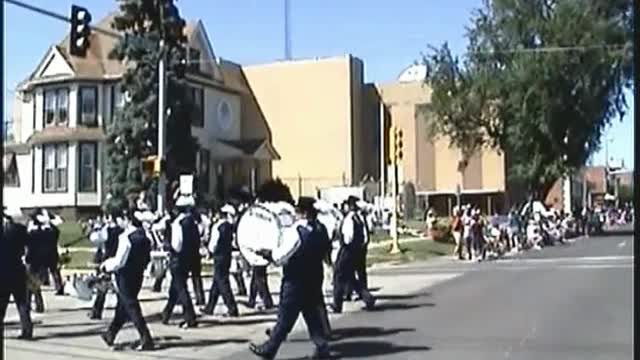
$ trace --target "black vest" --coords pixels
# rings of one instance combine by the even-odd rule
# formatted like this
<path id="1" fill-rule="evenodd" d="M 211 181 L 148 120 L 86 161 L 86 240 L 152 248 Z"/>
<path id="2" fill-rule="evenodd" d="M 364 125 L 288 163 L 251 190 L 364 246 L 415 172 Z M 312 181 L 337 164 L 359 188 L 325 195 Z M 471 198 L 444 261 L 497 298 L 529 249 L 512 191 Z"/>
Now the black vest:
<path id="1" fill-rule="evenodd" d="M 3 224 L 2 243 L 2 249 L 0 252 L 0 272 L 2 276 L 6 275 L 9 279 L 14 272 L 14 271 L 24 269 L 23 263 L 21 258 L 24 252 L 28 237 L 27 228 L 23 224 L 12 222 L 7 222 Z"/>
<path id="2" fill-rule="evenodd" d="M 296 229 L 300 238 L 301 243 L 298 249 L 289 259 L 283 268 L 283 280 L 307 288 L 313 289 L 322 285 L 323 277 L 323 260 L 330 249 L 330 243 L 328 237 L 326 228 L 316 220 L 307 222 L 307 225 L 298 225 Z"/>
<path id="3" fill-rule="evenodd" d="M 56 264 L 58 260 L 57 245 L 57 241 L 58 231 L 53 227 L 44 228 L 39 226 L 30 232 L 27 241 L 27 255 L 26 262 L 32 265 L 52 265 Z"/>
<path id="4" fill-rule="evenodd" d="M 352 219 L 354 228 L 353 229 L 353 238 L 351 244 L 354 247 L 360 247 L 364 245 L 365 239 L 365 233 L 366 229 L 365 224 L 362 219 L 358 214 L 353 214 Z"/>
<path id="5" fill-rule="evenodd" d="M 179 222 L 182 229 L 182 246 L 181 251 L 177 254 L 180 261 L 186 264 L 200 257 L 199 251 L 200 245 L 200 237 L 198 227 L 193 217 L 189 213 Z"/>
<path id="6" fill-rule="evenodd" d="M 233 243 L 234 225 L 228 222 L 229 221 L 225 221 L 219 225 L 217 229 L 219 233 L 219 238 L 214 249 L 213 254 L 214 257 L 219 257 L 230 258 L 233 247 Z"/>
<path id="7" fill-rule="evenodd" d="M 104 255 L 105 259 L 109 258 L 114 257 L 117 251 L 118 241 L 118 237 L 125 231 L 121 227 L 116 225 L 117 226 L 108 226 L 107 231 L 107 239 L 105 243 L 104 250 Z"/>
<path id="8" fill-rule="evenodd" d="M 147 237 L 143 228 L 137 228 L 127 236 L 131 244 L 131 248 L 124 266 L 120 271 L 124 273 L 135 274 L 143 273 L 145 269 L 150 261 L 151 242 Z"/>

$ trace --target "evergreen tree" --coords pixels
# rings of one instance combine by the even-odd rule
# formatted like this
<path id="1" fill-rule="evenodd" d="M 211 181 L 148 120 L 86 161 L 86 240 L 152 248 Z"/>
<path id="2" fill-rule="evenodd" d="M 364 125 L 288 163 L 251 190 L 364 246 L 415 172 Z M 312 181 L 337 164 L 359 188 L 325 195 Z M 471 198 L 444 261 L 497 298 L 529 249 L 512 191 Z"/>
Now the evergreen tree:
<path id="1" fill-rule="evenodd" d="M 166 126 L 166 173 L 168 185 L 176 180 L 181 173 L 190 173 L 194 172 L 197 143 L 191 134 L 190 114 L 194 111 L 185 78 L 187 38 L 184 34 L 185 22 L 181 17 L 173 0 L 118 0 L 120 11 L 113 21 L 111 27 L 127 35 L 117 43 L 110 56 L 126 63 L 126 70 L 120 82 L 122 91 L 126 98 L 124 108 L 116 114 L 113 122 L 107 126 L 105 180 L 108 197 L 106 208 L 122 207 L 130 205 L 140 191 L 147 191 L 150 199 L 154 200 L 157 189 L 157 179 L 147 178 L 142 174 L 141 161 L 147 156 L 157 154 L 158 138 L 158 63 L 164 53 L 167 73 L 166 103 L 167 107 Z"/>

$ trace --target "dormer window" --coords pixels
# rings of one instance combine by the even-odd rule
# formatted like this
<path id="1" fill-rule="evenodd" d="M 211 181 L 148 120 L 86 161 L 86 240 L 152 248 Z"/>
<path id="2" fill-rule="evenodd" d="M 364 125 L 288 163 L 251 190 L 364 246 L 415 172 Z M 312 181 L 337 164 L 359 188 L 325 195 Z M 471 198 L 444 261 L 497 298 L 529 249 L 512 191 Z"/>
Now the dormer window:
<path id="1" fill-rule="evenodd" d="M 187 52 L 187 62 L 188 70 L 191 72 L 199 73 L 200 71 L 201 54 L 200 50 L 190 47 Z"/>
<path id="2" fill-rule="evenodd" d="M 97 126 L 97 87 L 80 87 L 79 92 L 79 104 L 78 121 L 79 125 L 90 126 Z"/>
<path id="3" fill-rule="evenodd" d="M 56 89 L 46 90 L 44 94 L 44 127 L 66 125 L 68 121 L 69 93 L 69 88 L 58 88 Z"/>

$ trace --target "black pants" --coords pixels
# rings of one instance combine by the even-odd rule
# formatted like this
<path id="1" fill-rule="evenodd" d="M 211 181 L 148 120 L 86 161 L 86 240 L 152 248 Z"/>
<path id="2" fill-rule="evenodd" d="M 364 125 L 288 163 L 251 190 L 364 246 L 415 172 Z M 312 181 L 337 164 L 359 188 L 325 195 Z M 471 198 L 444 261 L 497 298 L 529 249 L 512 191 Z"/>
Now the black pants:
<path id="1" fill-rule="evenodd" d="M 25 269 L 18 269 L 15 274 L 13 279 L 6 284 L 3 284 L 0 288 L 0 324 L 4 324 L 4 321 L 7 309 L 11 296 L 13 296 L 19 314 L 22 333 L 23 336 L 31 336 L 32 334 L 33 327 L 30 315 L 30 305 L 27 300 L 26 277 Z M 2 325 L 2 330 L 4 333 L 4 325 Z"/>
<path id="2" fill-rule="evenodd" d="M 320 299 L 322 294 L 321 284 L 318 285 L 316 291 L 311 291 L 308 287 L 283 281 L 281 288 L 281 296 L 278 311 L 277 321 L 268 341 L 265 343 L 267 352 L 274 355 L 276 354 L 280 346 L 294 326 L 301 312 L 305 322 L 311 339 L 318 350 L 325 351 L 329 350 L 323 323 L 322 314 L 318 310 L 321 303 Z"/>
<path id="3" fill-rule="evenodd" d="M 175 305 L 178 304 L 182 305 L 184 320 L 189 325 L 195 324 L 195 313 L 192 301 L 187 288 L 187 278 L 188 272 L 183 266 L 175 266 L 171 268 L 172 278 L 169 293 L 169 298 L 162 314 L 164 322 L 168 322 L 173 312 Z"/>
<path id="4" fill-rule="evenodd" d="M 49 266 L 42 264 L 31 264 L 27 266 L 27 270 L 31 276 L 35 278 L 44 284 L 49 275 Z M 36 288 L 38 289 L 33 289 L 27 292 L 27 301 L 29 305 L 35 300 L 35 312 L 39 313 L 43 313 L 45 309 L 43 300 L 42 291 L 40 287 Z M 56 279 L 54 274 L 54 282 L 56 282 L 56 288 L 59 282 L 60 289 L 62 287 L 61 278 Z M 59 293 L 62 289 L 58 291 Z M 58 274 L 59 277 L 59 271 Z"/>
<path id="5" fill-rule="evenodd" d="M 162 276 L 158 278 L 157 277 L 154 281 L 154 284 L 152 288 L 152 291 L 158 293 L 156 292 L 161 292 L 162 286 L 162 284 L 166 276 L 166 270 Z"/>
<path id="6" fill-rule="evenodd" d="M 55 291 L 57 295 L 62 295 L 64 291 L 64 288 L 59 266 L 58 265 L 58 258 L 50 262 L 42 267 L 40 271 L 42 271 L 42 276 L 43 282 L 48 281 L 49 277 L 50 272 L 54 282 Z"/>
<path id="7" fill-rule="evenodd" d="M 242 271 L 231 274 L 231 275 L 234 279 L 236 283 L 238 288 L 237 295 L 240 296 L 245 296 L 247 295 L 247 291 Z"/>
<path id="8" fill-rule="evenodd" d="M 362 301 L 364 301 L 368 308 L 373 305 L 374 299 L 360 279 L 356 279 L 354 266 L 355 258 L 352 250 L 343 249 L 341 249 L 335 264 L 333 294 L 333 304 L 335 312 L 340 313 L 342 311 L 344 296 L 348 286 L 350 286 L 358 295 Z"/>
<path id="9" fill-rule="evenodd" d="M 256 266 L 252 268 L 252 276 L 250 286 L 250 290 L 248 302 L 248 306 L 252 308 L 255 307 L 256 297 L 258 295 L 260 296 L 266 309 L 274 307 L 273 301 L 268 287 L 267 270 L 267 266 Z"/>
<path id="10" fill-rule="evenodd" d="M 116 280 L 118 289 L 117 294 L 117 303 L 113 320 L 108 328 L 108 333 L 111 337 L 115 338 L 117 334 L 122 328 L 127 321 L 131 321 L 134 325 L 140 336 L 142 344 L 153 341 L 152 340 L 148 327 L 142 313 L 138 299 L 138 295 L 142 286 L 143 278 L 143 270 L 138 273 L 116 274 Z"/>
<path id="11" fill-rule="evenodd" d="M 366 266 L 367 248 L 368 247 L 364 246 L 355 253 L 354 264 L 355 275 L 365 288 L 368 289 L 368 280 Z M 353 291 L 352 284 L 347 284 L 345 292 L 347 298 L 351 298 Z"/>
<path id="12" fill-rule="evenodd" d="M 210 290 L 209 299 L 204 312 L 208 314 L 213 314 L 214 310 L 219 298 L 221 295 L 230 315 L 238 315 L 237 305 L 231 289 L 229 269 L 231 262 L 231 256 L 227 257 L 214 257 L 214 276 L 212 285 Z"/>
<path id="13" fill-rule="evenodd" d="M 196 305 L 204 305 L 205 301 L 204 291 L 201 273 L 201 257 L 199 256 L 193 260 L 193 262 L 190 271 L 191 278 L 195 296 L 196 301 Z"/>

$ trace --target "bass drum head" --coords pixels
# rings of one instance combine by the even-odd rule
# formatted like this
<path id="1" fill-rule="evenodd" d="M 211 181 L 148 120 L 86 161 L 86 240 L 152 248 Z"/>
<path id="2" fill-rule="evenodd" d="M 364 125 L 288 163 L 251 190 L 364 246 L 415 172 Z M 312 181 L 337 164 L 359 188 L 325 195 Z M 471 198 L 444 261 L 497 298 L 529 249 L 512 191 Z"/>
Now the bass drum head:
<path id="1" fill-rule="evenodd" d="M 240 252 L 247 262 L 252 266 L 267 266 L 269 262 L 261 256 L 255 253 L 255 250 L 262 249 L 274 250 L 279 245 L 281 232 L 281 226 L 277 215 L 265 207 L 260 205 L 252 205 L 243 213 L 238 222 L 237 231 L 237 242 Z"/>

